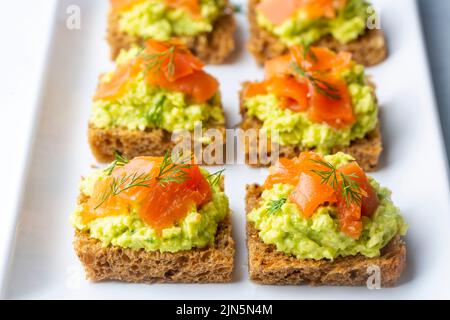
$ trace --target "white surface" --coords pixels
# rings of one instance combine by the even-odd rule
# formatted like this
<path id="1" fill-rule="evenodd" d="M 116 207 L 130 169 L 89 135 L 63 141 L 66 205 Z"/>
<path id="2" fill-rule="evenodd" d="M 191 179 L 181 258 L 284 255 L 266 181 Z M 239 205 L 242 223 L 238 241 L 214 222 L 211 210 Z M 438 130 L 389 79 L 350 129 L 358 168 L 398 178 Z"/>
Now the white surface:
<path id="1" fill-rule="evenodd" d="M 245 243 L 244 184 L 263 181 L 266 171 L 250 169 L 244 166 L 228 167 L 226 174 L 226 188 L 233 212 L 233 234 L 237 243 L 236 270 L 233 283 L 220 285 L 135 285 L 112 282 L 97 284 L 87 282 L 71 246 L 73 232 L 68 222 L 68 215 L 73 210 L 77 195 L 77 185 L 81 174 L 89 172 L 89 165 L 94 163 L 86 141 L 86 128 L 90 105 L 90 97 L 94 91 L 98 74 L 109 67 L 107 47 L 103 40 L 106 21 L 106 1 L 62 1 L 58 9 L 58 17 L 47 72 L 47 77 L 40 106 L 42 116 L 37 119 L 36 139 L 30 156 L 31 162 L 23 192 L 24 198 L 19 212 L 15 246 L 11 252 L 11 268 L 7 269 L 4 294 L 6 298 L 86 298 L 203 299 L 207 298 L 224 299 L 254 298 L 259 299 L 335 299 L 450 298 L 450 252 L 446 246 L 450 241 L 450 201 L 443 147 L 416 8 L 414 0 L 376 1 L 382 14 L 382 24 L 389 37 L 390 57 L 386 62 L 367 71 L 374 75 L 382 108 L 382 124 L 386 151 L 383 155 L 381 170 L 373 175 L 383 184 L 394 190 L 394 201 L 402 210 L 410 228 L 408 236 L 408 267 L 398 288 L 373 291 L 363 288 L 329 288 L 259 286 L 248 281 Z M 225 106 L 231 128 L 239 122 L 237 92 L 242 81 L 256 79 L 262 75 L 242 46 L 246 36 L 244 15 L 239 15 L 240 48 L 231 65 L 207 68 L 221 80 Z M 82 31 L 71 31 L 65 28 L 65 9 L 67 4 L 79 4 L 82 10 Z"/>
<path id="2" fill-rule="evenodd" d="M 23 175 L 29 162 L 28 152 L 32 143 L 36 119 L 36 112 L 41 95 L 40 90 L 42 81 L 45 76 L 45 60 L 48 46 L 51 38 L 54 10 L 56 0 L 23 0 L 11 1 L 3 0 L 0 12 L 0 39 L 2 39 L 2 52 L 0 62 L 0 69 L 2 73 L 0 80 L 0 96 L 2 103 L 0 121 L 0 145 L 2 149 L 2 155 L 0 159 L 0 167 L 4 168 L 2 180 L 8 182 L 0 184 L 0 201 L 2 205 L 0 217 L 0 284 L 3 284 L 2 278 L 9 261 L 7 257 L 10 251 L 17 211 L 22 193 Z"/>

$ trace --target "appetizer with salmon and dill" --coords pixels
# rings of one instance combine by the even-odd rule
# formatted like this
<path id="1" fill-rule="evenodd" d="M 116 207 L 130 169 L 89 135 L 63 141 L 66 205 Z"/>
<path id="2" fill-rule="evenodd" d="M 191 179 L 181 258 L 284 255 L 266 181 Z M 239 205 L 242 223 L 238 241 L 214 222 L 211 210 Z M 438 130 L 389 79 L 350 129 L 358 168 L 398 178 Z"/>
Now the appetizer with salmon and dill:
<path id="1" fill-rule="evenodd" d="M 82 180 L 78 205 L 70 220 L 75 230 L 74 248 L 86 271 L 87 277 L 90 281 L 114 280 L 143 283 L 166 282 L 210 283 L 230 282 L 233 268 L 234 254 L 234 242 L 231 236 L 231 222 L 227 196 L 224 194 L 222 171 L 210 173 L 200 168 L 189 159 L 168 154 L 163 157 L 140 157 L 129 160 L 118 154 L 116 159 L 108 168 L 96 171 Z"/>
<path id="2" fill-rule="evenodd" d="M 249 266 L 250 278 L 257 283 L 266 284 L 284 284 L 341 285 L 356 286 L 365 285 L 369 276 L 377 277 L 383 287 L 394 286 L 398 281 L 406 265 L 406 245 L 402 237 L 406 234 L 407 228 L 398 208 L 392 203 L 391 192 L 369 177 L 352 157 L 343 153 L 326 156 L 311 152 L 306 152 L 293 159 L 280 159 L 277 165 L 271 167 L 264 185 L 247 185 L 246 207 L 247 211 L 247 245 L 249 252 Z"/>
<path id="3" fill-rule="evenodd" d="M 117 60 L 115 70 L 101 76 L 93 102 L 89 126 L 89 142 L 96 159 L 101 162 L 113 161 L 115 150 L 130 158 L 141 156 L 162 156 L 176 144 L 172 138 L 173 133 L 186 132 L 193 132 L 197 125 L 201 125 L 202 130 L 215 129 L 218 133 L 214 140 L 216 144 L 225 143 L 223 136 L 225 131 L 225 119 L 217 80 L 203 70 L 204 64 L 197 58 L 178 40 L 163 42 L 148 40 L 144 48 L 135 47 L 127 51 L 123 51 Z"/>
<path id="4" fill-rule="evenodd" d="M 111 47 L 112 59 L 116 58 L 122 49 L 128 50 L 135 45 L 143 45 L 148 38 L 160 41 L 167 41 L 173 38 L 178 38 L 199 58 L 206 63 L 223 63 L 235 47 L 234 36 L 236 24 L 232 10 L 227 0 L 110 0 L 111 5 L 110 9 L 108 27 L 108 41 Z"/>
<path id="5" fill-rule="evenodd" d="M 242 129 L 258 129 L 266 133 L 279 148 L 279 156 L 289 158 L 296 157 L 301 151 L 314 150 L 324 154 L 334 153 L 341 151 L 351 154 L 365 170 L 372 170 L 376 168 L 382 149 L 381 134 L 379 128 L 378 105 L 373 86 L 365 74 L 364 67 L 354 62 L 350 53 L 343 52 L 337 53 L 325 48 L 293 46 L 288 54 L 267 61 L 265 65 L 265 81 L 245 83 L 241 95 L 241 112 L 243 116 Z M 252 150 L 259 147 L 259 143 L 248 143 L 246 147 L 247 161 L 249 154 L 259 154 L 261 150 Z M 261 166 L 260 160 L 249 165 Z"/>
<path id="6" fill-rule="evenodd" d="M 335 51 L 344 51 L 351 52 L 357 62 L 367 66 L 375 65 L 383 61 L 387 55 L 387 48 L 384 34 L 380 27 L 380 22 L 373 7 L 366 0 L 249 0 L 249 17 L 251 29 L 251 36 L 248 47 L 257 60 L 261 65 L 268 59 L 285 54 L 290 46 L 297 45 L 311 45 L 327 47 Z"/>

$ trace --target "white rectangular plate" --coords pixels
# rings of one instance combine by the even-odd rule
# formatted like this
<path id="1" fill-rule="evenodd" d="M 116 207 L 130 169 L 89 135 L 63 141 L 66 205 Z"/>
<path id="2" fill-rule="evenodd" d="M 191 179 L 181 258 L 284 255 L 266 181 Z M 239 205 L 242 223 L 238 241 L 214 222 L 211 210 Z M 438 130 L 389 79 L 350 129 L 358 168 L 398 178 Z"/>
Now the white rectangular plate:
<path id="1" fill-rule="evenodd" d="M 7 298 L 51 298 L 202 299 L 339 299 L 450 298 L 450 231 L 450 204 L 446 162 L 443 150 L 443 142 L 436 110 L 416 5 L 414 0 L 373 1 L 381 13 L 382 23 L 389 40 L 390 55 L 387 61 L 377 67 L 368 69 L 368 73 L 374 76 L 382 111 L 382 127 L 385 147 L 381 169 L 374 175 L 380 182 L 393 190 L 395 203 L 401 208 L 410 228 L 407 238 L 408 250 L 408 267 L 398 287 L 392 289 L 370 290 L 366 288 L 290 286 L 286 287 L 256 285 L 248 280 L 246 260 L 244 198 L 245 184 L 263 181 L 268 171 L 251 169 L 242 165 L 226 167 L 226 188 L 233 212 L 233 234 L 237 247 L 234 280 L 231 284 L 191 285 L 174 284 L 140 285 L 111 282 L 92 284 L 85 280 L 83 271 L 72 249 L 73 231 L 68 221 L 69 213 L 74 209 L 80 175 L 88 173 L 94 161 L 87 144 L 86 132 L 91 100 L 99 73 L 110 68 L 109 51 L 104 40 L 107 10 L 107 1 L 76 0 L 61 0 L 58 4 L 51 49 L 48 56 L 47 74 L 42 100 L 39 105 L 41 117 L 36 119 L 37 131 L 30 154 L 30 164 L 22 191 L 22 203 L 16 217 L 15 240 L 10 249 L 8 266 L 4 271 L 3 295 Z M 245 14 L 239 14 L 238 49 L 230 65 L 208 67 L 209 71 L 220 79 L 229 126 L 234 127 L 239 121 L 238 91 L 242 81 L 260 79 L 262 74 L 244 47 L 248 35 Z M 81 8 L 81 30 L 70 30 L 66 27 L 67 7 L 74 4 Z"/>

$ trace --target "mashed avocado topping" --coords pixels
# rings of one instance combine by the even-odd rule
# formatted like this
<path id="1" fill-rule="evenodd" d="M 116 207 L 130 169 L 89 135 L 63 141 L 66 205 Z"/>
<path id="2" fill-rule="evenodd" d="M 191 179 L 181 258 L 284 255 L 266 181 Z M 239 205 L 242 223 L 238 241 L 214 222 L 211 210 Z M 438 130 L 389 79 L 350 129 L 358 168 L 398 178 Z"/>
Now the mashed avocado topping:
<path id="1" fill-rule="evenodd" d="M 201 248 L 209 245 L 214 242 L 218 224 L 228 215 L 228 199 L 217 185 L 212 185 L 212 200 L 200 208 L 193 207 L 183 220 L 172 227 L 163 229 L 160 234 L 146 224 L 139 216 L 137 207 L 130 207 L 127 211 L 112 216 L 95 219 L 88 223 L 83 223 L 82 214 L 82 207 L 78 206 L 70 218 L 73 227 L 84 232 L 88 232 L 91 237 L 100 241 L 103 246 L 113 245 L 124 248 L 141 249 L 148 251 L 173 252 L 188 250 L 195 248 Z M 83 196 L 93 196 L 95 182 L 106 177 L 105 171 L 99 170 L 84 179 L 80 185 L 80 190 Z M 202 169 L 202 174 L 206 177 L 209 173 Z"/>
<path id="2" fill-rule="evenodd" d="M 295 256 L 300 259 L 313 259 L 317 260 L 326 259 L 334 259 L 340 256 L 350 256 L 361 254 L 367 257 L 375 257 L 380 255 L 380 250 L 384 247 L 397 235 L 405 235 L 407 231 L 407 226 L 402 217 L 398 208 L 391 202 L 391 192 L 386 188 L 381 187 L 374 179 L 369 178 L 370 183 L 377 193 L 379 200 L 379 206 L 372 217 L 363 217 L 363 230 L 360 238 L 356 239 L 350 237 L 339 231 L 339 223 L 336 217 L 336 208 L 332 206 L 321 206 L 311 218 L 303 217 L 297 205 L 288 201 L 276 212 L 269 213 L 268 208 L 271 202 L 288 197 L 295 186 L 284 184 L 277 184 L 263 192 L 259 206 L 248 214 L 248 218 L 254 225 L 259 232 L 260 239 L 267 244 L 275 245 L 278 250 Z M 331 156 L 324 157 L 327 161 L 338 167 L 349 162 L 353 158 L 341 153 Z"/>
<path id="3" fill-rule="evenodd" d="M 320 152 L 325 154 L 330 152 L 333 147 L 338 146 L 348 146 L 353 140 L 362 138 L 368 133 L 376 128 L 378 121 L 378 108 L 373 88 L 365 83 L 364 78 L 364 67 L 360 65 L 354 65 L 351 69 L 344 71 L 342 76 L 346 79 L 351 97 L 353 108 L 356 118 L 356 122 L 351 126 L 343 128 L 334 128 L 325 123 L 321 123 L 310 121 L 306 112 L 295 112 L 288 109 L 279 108 L 280 102 L 275 94 L 259 95 L 245 99 L 245 105 L 249 116 L 253 116 L 263 122 L 262 130 L 266 131 L 270 137 L 271 132 L 278 132 L 278 139 L 277 143 L 281 145 L 300 145 L 306 148 L 315 148 Z"/>
<path id="4" fill-rule="evenodd" d="M 356 39 L 366 31 L 366 23 L 369 14 L 367 9 L 371 6 L 364 0 L 348 0 L 345 6 L 339 10 L 335 18 L 317 18 L 311 19 L 305 18 L 304 12 L 300 10 L 292 17 L 286 20 L 281 25 L 275 25 L 260 12 L 257 12 L 257 22 L 260 27 L 268 31 L 274 35 L 285 44 L 289 46 L 301 44 L 310 44 L 315 42 L 327 35 L 331 35 L 342 44 L 344 44 Z"/>
<path id="5" fill-rule="evenodd" d="M 220 100 L 221 100 L 219 92 L 205 103 L 196 103 L 192 104 L 185 94 L 181 92 L 176 92 L 148 85 L 144 79 L 144 71 L 141 71 L 135 78 L 131 79 L 127 85 L 127 90 L 125 94 L 116 99 L 110 100 L 97 100 L 93 103 L 90 121 L 95 127 L 103 129 L 118 127 L 130 130 L 145 130 L 151 128 L 161 128 L 169 132 L 184 130 L 192 131 L 197 122 L 224 123 L 224 116 Z M 125 63 L 130 59 L 138 55 L 141 49 L 135 47 L 128 51 L 123 51 L 116 61 L 118 65 Z M 107 82 L 110 80 L 112 73 L 107 73 L 101 78 L 100 82 Z"/>
<path id="6" fill-rule="evenodd" d="M 200 17 L 195 17 L 183 8 L 176 8 L 170 7 L 162 0 L 146 0 L 134 6 L 128 11 L 121 13 L 119 24 L 120 31 L 132 36 L 147 38 L 152 38 L 158 40 L 168 40 L 173 37 L 192 36 L 205 32 L 211 32 L 215 21 L 220 15 L 226 5 L 226 1 L 222 0 L 199 0 L 200 4 Z"/>

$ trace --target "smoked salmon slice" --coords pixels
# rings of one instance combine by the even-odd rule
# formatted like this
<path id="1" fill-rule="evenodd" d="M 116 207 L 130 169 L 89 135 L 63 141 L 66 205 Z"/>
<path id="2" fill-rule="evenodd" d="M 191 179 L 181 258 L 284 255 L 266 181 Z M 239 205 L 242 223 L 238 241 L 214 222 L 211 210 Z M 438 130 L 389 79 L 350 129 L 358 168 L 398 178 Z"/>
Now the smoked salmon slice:
<path id="1" fill-rule="evenodd" d="M 311 19 L 322 18 L 335 18 L 337 11 L 345 6 L 348 0 L 264 0 L 257 6 L 257 10 L 261 12 L 270 22 L 276 25 L 281 24 L 294 15 L 297 11 L 301 10 L 304 14 L 305 18 Z"/>
<path id="2" fill-rule="evenodd" d="M 161 174 L 164 158 L 160 157 L 137 157 L 123 166 L 115 168 L 109 176 L 96 182 L 94 189 L 94 195 L 87 201 L 81 216 L 85 223 L 100 218 L 128 213 L 131 208 L 138 208 L 139 215 L 144 222 L 159 232 L 175 225 L 185 217 L 191 210 L 199 207 L 211 200 L 212 192 L 210 184 L 202 174 L 198 166 L 193 164 L 176 164 L 172 172 L 166 171 Z M 101 202 L 115 184 L 117 189 L 115 194 L 110 194 L 106 201 Z M 172 177 L 165 182 L 160 182 L 169 175 Z"/>
<path id="3" fill-rule="evenodd" d="M 281 107 L 290 109 L 296 112 L 304 111 L 308 109 L 309 103 L 308 95 L 309 91 L 308 84 L 305 82 L 301 82 L 292 77 L 273 77 L 268 83 L 268 90 L 277 96 L 285 98 L 285 100 Z"/>
<path id="4" fill-rule="evenodd" d="M 352 162 L 336 169 L 325 161 L 323 157 L 313 152 L 304 152 L 299 157 L 292 159 L 283 158 L 274 166 L 269 169 L 269 175 L 264 184 L 264 189 L 270 189 L 276 184 L 288 184 L 295 187 L 289 196 L 289 201 L 296 204 L 304 217 L 308 218 L 314 215 L 318 208 L 325 204 L 335 204 L 337 209 L 337 218 L 342 232 L 351 237 L 357 239 L 362 231 L 362 216 L 370 217 L 374 214 L 379 205 L 377 193 L 370 184 L 366 175 L 356 162 Z M 345 183 L 352 183 L 352 190 L 357 196 L 350 198 L 343 188 L 348 188 L 348 184 L 344 183 L 343 178 L 347 179 Z M 323 177 L 332 177 L 327 179 Z"/>
<path id="5" fill-rule="evenodd" d="M 134 59 L 130 62 L 118 65 L 110 80 L 107 82 L 100 82 L 97 88 L 96 94 L 95 94 L 93 99 L 94 101 L 101 100 L 113 100 L 125 94 L 126 93 L 127 85 L 131 79 L 135 77 L 141 70 L 140 64 L 137 59 Z"/>

